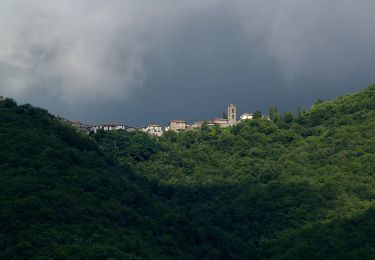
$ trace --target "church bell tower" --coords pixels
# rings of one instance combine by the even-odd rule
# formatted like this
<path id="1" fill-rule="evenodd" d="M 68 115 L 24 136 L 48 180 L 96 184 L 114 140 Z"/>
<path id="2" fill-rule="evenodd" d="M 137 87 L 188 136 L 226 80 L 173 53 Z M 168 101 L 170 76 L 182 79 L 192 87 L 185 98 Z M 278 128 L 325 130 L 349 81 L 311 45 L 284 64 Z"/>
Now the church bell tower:
<path id="1" fill-rule="evenodd" d="M 228 126 L 232 126 L 236 125 L 237 121 L 236 114 L 236 106 L 235 104 L 232 104 L 228 105 L 228 110 L 227 114 L 228 118 L 227 121 L 228 119 Z"/>

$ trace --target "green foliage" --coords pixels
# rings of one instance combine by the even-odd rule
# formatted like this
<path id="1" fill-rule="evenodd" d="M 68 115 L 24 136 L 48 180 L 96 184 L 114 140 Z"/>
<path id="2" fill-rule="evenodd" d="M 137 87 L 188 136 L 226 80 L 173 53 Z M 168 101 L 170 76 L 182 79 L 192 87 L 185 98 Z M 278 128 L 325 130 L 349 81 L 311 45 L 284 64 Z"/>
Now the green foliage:
<path id="1" fill-rule="evenodd" d="M 253 119 L 261 119 L 262 117 L 261 111 L 259 110 L 257 110 L 253 115 Z"/>
<path id="2" fill-rule="evenodd" d="M 64 125 L 45 111 L 28 105 L 19 106 L 13 101 L 8 99 L 0 103 L 0 259 L 131 259 L 180 256 L 187 258 L 193 255 L 195 244 L 191 243 L 189 249 L 177 239 L 171 250 L 170 237 L 178 237 L 179 232 L 189 228 L 185 218 L 171 210 L 167 209 L 162 200 L 155 198 L 151 191 L 151 185 L 136 175 L 128 168 L 120 166 L 113 157 L 106 155 L 90 137 L 81 134 L 71 128 Z M 109 142 L 117 149 L 128 149 L 115 156 L 125 156 L 135 163 L 149 159 L 151 155 L 160 149 L 154 140 L 139 134 L 125 138 L 118 138 L 100 133 L 96 137 L 106 148 L 110 147 Z M 189 230 L 186 237 L 194 242 L 196 232 Z"/>
<path id="3" fill-rule="evenodd" d="M 299 110 L 296 116 L 288 112 L 281 117 L 276 108 L 270 108 L 271 121 L 262 120 L 260 112 L 253 120 L 242 122 L 232 128 L 208 127 L 206 123 L 198 130 L 177 133 L 168 132 L 158 139 L 141 133 L 115 132 L 100 132 L 89 137 L 61 124 L 45 111 L 28 105 L 20 106 L 10 99 L 0 102 L 0 258 L 115 259 L 298 259 L 372 259 L 375 252 L 375 126 L 375 84 L 358 93 L 315 103 L 310 110 Z"/>
<path id="4" fill-rule="evenodd" d="M 270 107 L 269 111 L 269 115 L 272 122 L 276 122 L 275 123 L 280 121 L 281 119 L 281 117 L 279 113 L 277 108 L 275 107 Z"/>
<path id="5" fill-rule="evenodd" d="M 128 133 L 122 130 L 118 131 L 112 131 L 106 134 L 104 131 L 100 131 L 93 136 L 95 140 L 101 144 L 106 151 L 117 157 L 123 157 L 134 162 L 138 162 L 147 160 L 160 149 L 160 145 L 153 139 L 149 138 L 146 133 Z M 169 135 L 171 139 L 173 134 L 170 131 Z"/>
<path id="6" fill-rule="evenodd" d="M 375 246 L 374 231 L 375 163 L 375 86 L 371 86 L 359 93 L 324 102 L 317 102 L 310 111 L 299 109 L 297 116 L 286 112 L 282 118 L 275 107 L 270 109 L 271 123 L 262 119 L 259 111 L 253 120 L 240 123 L 233 128 L 221 129 L 204 127 L 199 131 L 189 131 L 173 135 L 173 140 L 167 135 L 157 139 L 158 146 L 166 148 L 157 151 L 147 160 L 132 164 L 135 170 L 164 189 L 154 191 L 167 200 L 167 205 L 188 218 L 192 226 L 203 233 L 205 245 L 198 251 L 201 258 L 287 259 L 304 258 L 315 259 L 334 258 L 339 259 L 352 258 L 371 259 Z"/>
<path id="7" fill-rule="evenodd" d="M 293 122 L 294 118 L 293 114 L 290 112 L 286 112 L 284 115 L 283 119 L 286 124 L 289 124 Z"/>

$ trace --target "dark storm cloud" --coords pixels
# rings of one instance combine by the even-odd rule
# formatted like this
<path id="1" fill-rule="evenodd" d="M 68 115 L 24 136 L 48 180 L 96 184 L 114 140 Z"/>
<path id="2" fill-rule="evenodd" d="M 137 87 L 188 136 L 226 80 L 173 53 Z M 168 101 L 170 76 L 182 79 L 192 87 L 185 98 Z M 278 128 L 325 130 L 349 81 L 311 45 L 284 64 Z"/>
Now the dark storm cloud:
<path id="1" fill-rule="evenodd" d="M 375 34 L 373 30 L 375 1 L 299 1 L 295 0 L 283 1 L 187 1 L 183 3 L 170 0 L 158 1 L 109 1 L 5 0 L 0 3 L 0 94 L 14 97 L 21 102 L 29 102 L 46 107 L 54 113 L 89 122 L 118 121 L 139 125 L 149 122 L 164 123 L 170 119 L 181 118 L 192 120 L 220 116 L 228 102 L 236 102 L 241 113 L 261 109 L 265 112 L 270 105 L 277 105 L 283 110 L 291 110 L 299 106 L 308 106 L 318 98 L 328 98 L 360 89 L 374 80 L 375 66 Z"/>

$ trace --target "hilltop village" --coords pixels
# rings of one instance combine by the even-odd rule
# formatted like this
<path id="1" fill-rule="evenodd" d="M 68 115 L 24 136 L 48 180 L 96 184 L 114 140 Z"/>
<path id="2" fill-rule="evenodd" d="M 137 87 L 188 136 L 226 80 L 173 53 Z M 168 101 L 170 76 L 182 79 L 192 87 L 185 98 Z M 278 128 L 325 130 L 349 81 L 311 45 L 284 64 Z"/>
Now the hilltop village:
<path id="1" fill-rule="evenodd" d="M 94 133 L 98 132 L 99 130 L 106 131 L 115 131 L 122 130 L 130 132 L 139 131 L 144 132 L 150 135 L 155 136 L 161 136 L 164 132 L 169 131 L 178 132 L 199 129 L 205 124 L 210 128 L 217 126 L 224 128 L 233 126 L 242 121 L 249 120 L 253 119 L 254 113 L 243 113 L 237 121 L 237 106 L 234 104 L 229 104 L 227 107 L 227 113 L 221 118 L 216 118 L 209 120 L 204 120 L 196 122 L 192 124 L 188 124 L 186 120 L 170 120 L 168 126 L 164 126 L 157 124 L 149 124 L 149 125 L 137 128 L 138 127 L 133 127 L 123 124 L 110 123 L 94 125 L 87 124 L 77 121 L 72 121 L 62 117 L 58 116 L 57 117 L 59 120 L 87 134 Z M 262 119 L 270 121 L 270 116 L 262 116 Z M 7 98 L 0 95 L 0 102 Z"/>
<path id="2" fill-rule="evenodd" d="M 176 132 L 192 130 L 201 128 L 204 123 L 210 128 L 216 125 L 223 128 L 233 126 L 242 121 L 249 120 L 253 119 L 253 113 L 244 113 L 240 116 L 237 122 L 237 108 L 235 104 L 230 104 L 227 108 L 227 112 L 225 118 L 215 118 L 211 120 L 198 121 L 192 124 L 188 124 L 186 120 L 171 120 L 168 125 L 164 127 L 158 124 L 150 124 L 146 126 L 138 128 L 122 124 L 108 124 L 90 125 L 79 122 L 71 121 L 61 117 L 58 117 L 60 120 L 86 133 L 95 133 L 100 130 L 106 131 L 110 131 L 123 130 L 130 132 L 137 131 L 141 131 L 154 136 L 160 136 L 166 131 L 172 131 Z M 269 116 L 263 116 L 262 118 L 266 120 L 270 120 Z"/>

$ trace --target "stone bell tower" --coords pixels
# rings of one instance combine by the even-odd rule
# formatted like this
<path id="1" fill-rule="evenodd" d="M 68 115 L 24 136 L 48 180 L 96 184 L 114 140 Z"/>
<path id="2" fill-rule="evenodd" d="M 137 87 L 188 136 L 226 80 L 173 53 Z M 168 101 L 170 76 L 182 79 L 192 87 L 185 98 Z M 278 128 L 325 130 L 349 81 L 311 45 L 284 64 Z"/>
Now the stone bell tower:
<path id="1" fill-rule="evenodd" d="M 228 110 L 227 114 L 228 118 L 227 121 L 228 119 L 228 126 L 232 126 L 236 125 L 237 121 L 236 114 L 236 106 L 235 104 L 232 104 L 228 105 Z"/>

